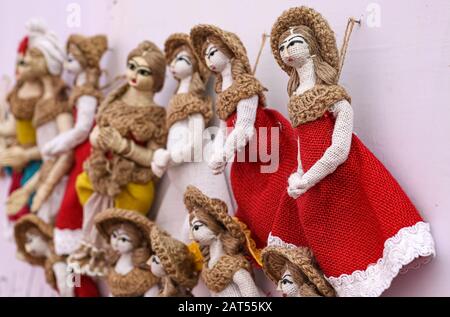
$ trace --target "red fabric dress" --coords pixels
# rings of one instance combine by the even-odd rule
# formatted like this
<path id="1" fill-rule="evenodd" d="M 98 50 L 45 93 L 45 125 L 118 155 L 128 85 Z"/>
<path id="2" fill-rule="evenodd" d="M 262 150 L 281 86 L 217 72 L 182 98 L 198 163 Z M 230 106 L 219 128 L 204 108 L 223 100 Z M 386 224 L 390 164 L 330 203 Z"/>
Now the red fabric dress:
<path id="1" fill-rule="evenodd" d="M 370 264 L 376 263 L 383 255 L 386 240 L 393 237 L 403 228 L 410 227 L 423 220 L 416 209 L 397 182 L 383 165 L 364 145 L 357 136 L 353 135 L 350 153 L 347 161 L 334 172 L 304 194 L 297 200 L 300 222 L 309 245 L 327 277 L 338 277 L 344 274 L 350 274 L 358 270 L 366 270 Z M 331 144 L 335 120 L 329 112 L 315 121 L 299 125 L 296 130 L 300 139 L 301 159 L 305 173 L 320 159 Z"/>
<path id="2" fill-rule="evenodd" d="M 237 204 L 236 216 L 249 227 L 258 248 L 261 249 L 265 247 L 271 233 L 276 231 L 278 236 L 298 245 L 304 245 L 305 241 L 301 231 L 295 201 L 287 195 L 288 178 L 297 165 L 297 137 L 294 130 L 288 120 L 275 110 L 265 108 L 260 105 L 257 111 L 255 126 L 256 130 L 255 136 L 245 149 L 246 162 L 238 162 L 237 156 L 231 170 L 231 184 Z M 279 167 L 273 173 L 264 173 L 260 171 L 262 167 L 271 165 L 267 159 L 271 157 L 279 162 Z M 279 153 L 271 153 L 272 143 L 272 133 L 271 128 L 276 128 L 280 135 L 274 134 L 274 141 L 279 143 Z M 234 127 L 237 115 L 235 111 L 227 120 L 228 127 Z M 250 161 L 250 157 L 257 157 L 257 160 Z M 258 148 L 258 156 L 253 155 Z M 264 132 L 261 128 L 267 128 Z M 267 139 L 267 147 L 265 144 Z"/>
<path id="3" fill-rule="evenodd" d="M 69 175 L 67 186 L 61 206 L 55 221 L 55 237 L 56 243 L 65 242 L 78 248 L 78 243 L 81 236 L 81 230 L 83 223 L 83 207 L 80 202 L 77 195 L 75 185 L 77 177 L 83 172 L 83 165 L 85 161 L 89 156 L 91 152 L 91 145 L 88 138 L 86 141 L 77 146 L 74 150 L 74 164 Z M 89 277 L 85 276 L 81 276 L 81 283 L 80 287 L 75 288 L 75 293 L 76 297 L 99 297 L 100 295 L 95 282 Z M 77 110 L 75 107 L 73 113 L 75 121 L 76 119 Z M 61 255 L 69 255 L 60 253 L 67 253 L 65 252 L 59 252 L 58 247 L 57 248 L 57 252 Z M 63 241 L 68 239 L 73 241 Z M 65 247 L 60 250 L 64 251 Z"/>

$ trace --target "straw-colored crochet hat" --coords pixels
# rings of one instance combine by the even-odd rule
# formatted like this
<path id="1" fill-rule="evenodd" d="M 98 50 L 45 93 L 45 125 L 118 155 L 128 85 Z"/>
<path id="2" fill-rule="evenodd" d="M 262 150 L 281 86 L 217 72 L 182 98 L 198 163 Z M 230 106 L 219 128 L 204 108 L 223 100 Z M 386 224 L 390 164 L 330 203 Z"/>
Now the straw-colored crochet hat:
<path id="1" fill-rule="evenodd" d="M 156 225 L 152 227 L 151 234 L 151 245 L 154 252 L 160 259 L 166 273 L 170 278 L 181 286 L 191 290 L 197 285 L 199 275 L 195 267 L 195 260 L 193 255 L 185 244 L 173 238 L 166 232 L 160 229 Z"/>
<path id="2" fill-rule="evenodd" d="M 109 209 L 102 212 L 95 217 L 95 222 L 97 229 L 109 244 L 111 232 L 110 231 L 112 227 L 118 224 L 125 223 L 132 225 L 138 229 L 138 231 L 142 233 L 142 237 L 146 240 L 149 247 L 151 246 L 150 235 L 151 228 L 154 224 L 147 218 L 137 212 L 133 211 L 118 209 Z"/>
<path id="3" fill-rule="evenodd" d="M 236 59 L 240 60 L 244 65 L 245 70 L 251 75 L 252 71 L 245 47 L 237 35 L 233 33 L 223 30 L 215 26 L 211 25 L 202 24 L 196 26 L 192 28 L 190 36 L 194 48 L 202 63 L 206 63 L 205 62 L 202 52 L 203 45 L 208 38 L 208 37 L 213 36 L 218 37 L 230 50 L 234 54 Z"/>
<path id="4" fill-rule="evenodd" d="M 37 216 L 33 214 L 28 214 L 17 221 L 14 227 L 14 233 L 16 244 L 18 251 L 25 259 L 29 263 L 33 265 L 44 266 L 46 262 L 46 257 L 34 257 L 26 252 L 25 248 L 26 240 L 26 234 L 30 229 L 34 228 L 38 230 L 43 236 L 46 239 L 51 243 L 53 243 L 53 227 L 45 222 Z"/>
<path id="5" fill-rule="evenodd" d="M 335 35 L 327 21 L 322 15 L 313 9 L 303 6 L 300 7 L 292 8 L 284 12 L 277 20 L 272 28 L 271 37 L 271 48 L 276 60 L 282 69 L 289 74 L 290 72 L 290 67 L 283 62 L 279 53 L 279 43 L 281 35 L 282 35 L 292 27 L 301 26 L 307 26 L 312 30 L 318 42 L 321 55 L 324 60 L 339 72 L 339 52 L 337 47 Z"/>
<path id="6" fill-rule="evenodd" d="M 289 262 L 298 267 L 308 279 L 310 283 L 312 283 L 323 296 L 331 297 L 335 296 L 335 292 L 331 285 L 327 282 L 322 273 L 316 264 L 313 256 L 311 252 L 308 248 L 287 248 L 275 246 L 268 246 L 262 251 L 263 269 L 267 276 L 276 284 L 281 280 L 283 274 L 287 263 Z"/>
<path id="7" fill-rule="evenodd" d="M 240 224 L 235 221 L 228 213 L 228 208 L 225 202 L 218 199 L 209 198 L 198 189 L 193 186 L 188 186 L 184 196 L 184 200 L 186 208 L 187 208 L 190 214 L 196 211 L 194 210 L 200 209 L 205 211 L 225 227 L 226 230 L 229 231 L 232 236 L 238 239 L 243 243 L 247 240 Z"/>
<path id="8" fill-rule="evenodd" d="M 191 42 L 189 35 L 184 33 L 174 33 L 166 40 L 164 49 L 166 58 L 168 64 L 172 62 L 174 52 L 181 46 L 187 46 L 190 50 L 194 56 L 193 56 L 196 60 L 198 66 L 198 70 L 201 78 L 205 83 L 208 81 L 211 74 L 203 61 L 201 56 L 197 54 Z"/>
<path id="9" fill-rule="evenodd" d="M 99 67 L 100 60 L 108 48 L 108 42 L 107 37 L 103 35 L 99 35 L 91 37 L 87 37 L 75 34 L 70 36 L 67 42 L 67 50 L 69 50 L 70 45 L 75 45 L 82 53 L 86 63 L 88 67 Z"/>

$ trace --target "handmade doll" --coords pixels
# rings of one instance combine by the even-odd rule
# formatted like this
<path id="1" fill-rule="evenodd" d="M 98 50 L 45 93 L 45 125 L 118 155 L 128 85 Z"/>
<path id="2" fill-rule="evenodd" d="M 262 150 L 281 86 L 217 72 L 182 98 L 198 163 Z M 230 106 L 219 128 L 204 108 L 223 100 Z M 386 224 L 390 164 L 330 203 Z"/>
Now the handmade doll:
<path id="1" fill-rule="evenodd" d="M 151 268 L 152 273 L 157 277 L 161 279 L 161 286 L 160 297 L 192 297 L 192 290 L 198 283 L 199 273 L 196 269 L 194 256 L 185 244 L 173 238 L 166 232 L 161 230 L 156 225 L 152 227 L 150 236 L 151 238 L 151 247 L 153 254 L 148 263 Z"/>
<path id="2" fill-rule="evenodd" d="M 65 56 L 55 35 L 47 29 L 41 21 L 33 21 L 28 24 L 29 33 L 22 73 L 22 79 L 26 78 L 33 81 L 33 86 L 20 86 L 11 98 L 20 98 L 21 88 L 25 89 L 22 94 L 35 93 L 36 100 L 32 114 L 31 122 L 36 134 L 37 149 L 41 152 L 45 145 L 59 134 L 66 131 L 72 127 L 73 119 L 67 104 L 66 86 L 60 77 Z M 56 158 L 43 157 L 44 162 L 38 174 L 34 175 L 26 184 L 11 195 L 9 202 L 8 211 L 12 214 L 18 213 L 31 197 L 32 193 L 36 191 L 31 207 L 31 212 L 37 212 L 42 219 L 48 222 L 53 222 L 55 215 L 59 208 L 67 183 L 66 175 L 71 166 L 73 157 L 72 153 L 66 153 Z M 10 160 L 20 155 L 9 155 Z M 24 108 L 29 109 L 29 104 Z"/>
<path id="3" fill-rule="evenodd" d="M 96 117 L 96 126 L 90 136 L 92 152 L 84 165 L 85 172 L 78 176 L 76 183 L 77 194 L 84 209 L 83 232 L 83 241 L 78 249 L 69 259 L 69 263 L 86 274 L 93 275 L 102 275 L 106 273 L 102 268 L 104 264 L 104 255 L 97 240 L 97 233 L 93 224 L 94 216 L 107 208 L 112 207 L 129 210 L 145 215 L 149 212 L 153 201 L 156 177 L 151 170 L 151 164 L 154 152 L 165 145 L 166 140 L 165 117 L 165 109 L 157 105 L 154 101 L 154 94 L 160 91 L 163 87 L 165 76 L 165 62 L 164 55 L 156 45 L 147 41 L 142 43 L 128 55 L 127 83 L 109 95 L 102 104 Z"/>
<path id="4" fill-rule="evenodd" d="M 228 161 L 236 155 L 231 171 L 231 183 L 237 206 L 236 216 L 249 227 L 258 249 L 266 246 L 274 227 L 283 228 L 296 238 L 295 219 L 284 216 L 284 212 L 289 215 L 296 214 L 295 202 L 286 194 L 285 185 L 290 173 L 295 166 L 296 150 L 295 134 L 288 121 L 279 113 L 266 107 L 264 93 L 265 89 L 253 75 L 245 48 L 237 36 L 211 25 L 198 25 L 191 30 L 191 39 L 196 52 L 203 62 L 217 76 L 216 87 L 217 96 L 216 111 L 221 121 L 221 132 L 216 137 L 214 143 L 215 150 L 210 161 L 210 166 L 216 175 L 222 173 Z M 283 222 L 290 223 L 290 226 L 279 225 Z M 232 130 L 228 135 L 225 130 Z"/>
<path id="5" fill-rule="evenodd" d="M 150 270 L 146 263 L 148 262 L 151 255 L 151 248 L 150 233 L 153 223 L 144 216 L 134 211 L 123 210 L 119 209 L 109 209 L 102 212 L 95 217 L 95 224 L 99 232 L 107 242 L 113 252 L 109 258 L 110 265 L 107 276 L 107 283 L 111 292 L 113 297 L 139 297 L 143 296 L 153 288 L 157 288 L 158 279 Z"/>
<path id="6" fill-rule="evenodd" d="M 82 238 L 83 210 L 76 193 L 75 185 L 77 177 L 83 172 L 83 164 L 90 154 L 91 150 L 89 135 L 94 126 L 97 107 L 103 98 L 99 86 L 99 79 L 101 75 L 100 60 L 108 48 L 107 37 L 101 36 L 85 37 L 81 35 L 71 35 L 66 45 L 67 53 L 67 59 L 64 65 L 65 70 L 75 76 L 75 81 L 69 100 L 69 104 L 73 109 L 75 124 L 73 129 L 59 135 L 54 139 L 46 144 L 43 150 L 43 155 L 55 157 L 74 150 L 74 163 L 70 172 L 67 186 L 62 203 L 56 218 L 54 237 L 55 243 L 55 250 L 58 255 L 68 256 L 77 249 Z"/>
<path id="7" fill-rule="evenodd" d="M 8 190 L 10 194 L 25 185 L 35 174 L 39 169 L 41 165 L 41 155 L 36 144 L 36 133 L 32 123 L 35 106 L 41 95 L 41 86 L 28 69 L 25 57 L 28 50 L 29 37 L 27 36 L 20 42 L 16 65 L 16 82 L 12 91 L 8 94 L 6 102 L 11 114 L 8 119 L 0 123 L 0 137 L 5 138 L 14 137 L 15 141 L 6 149 L 0 152 L 0 168 L 6 167 L 8 172 L 11 176 L 11 182 Z M 17 212 L 14 214 L 8 214 L 9 221 L 13 222 L 29 212 L 31 200 Z"/>
<path id="8" fill-rule="evenodd" d="M 206 94 L 205 87 L 211 74 L 195 54 L 188 35 L 178 33 L 170 36 L 165 43 L 165 52 L 170 71 L 179 83 L 175 94 L 168 105 L 166 122 L 169 130 L 167 148 L 156 151 L 153 159 L 152 168 L 155 174 L 162 176 L 163 172 L 167 170 L 170 181 L 170 186 L 165 194 L 164 199 L 158 211 L 156 222 L 173 236 L 184 242 L 188 241 L 189 225 L 187 219 L 181 216 L 179 211 L 183 209 L 182 202 L 182 197 L 188 185 L 193 184 L 211 196 L 219 198 L 231 205 L 231 200 L 226 180 L 224 175 L 216 176 L 212 175 L 203 155 L 207 150 L 208 142 L 204 142 L 203 135 L 205 128 L 213 115 L 211 100 Z"/>
<path id="9" fill-rule="evenodd" d="M 200 245 L 204 260 L 201 278 L 214 297 L 259 297 L 260 293 L 253 279 L 251 264 L 245 256 L 245 244 L 246 238 L 244 233 L 240 224 L 233 219 L 228 213 L 227 205 L 221 200 L 209 198 L 195 187 L 189 186 L 185 194 L 185 204 L 190 216 L 191 234 L 193 239 Z"/>
<path id="10" fill-rule="evenodd" d="M 417 258 L 435 255 L 434 243 L 430 229 L 399 185 L 382 164 L 353 133 L 353 112 L 347 92 L 338 84 L 339 56 L 334 33 L 325 19 L 318 12 L 306 7 L 288 9 L 276 22 L 271 33 L 271 46 L 278 64 L 290 77 L 288 88 L 290 99 L 288 107 L 291 121 L 299 140 L 299 165 L 289 180 L 289 194 L 297 200 L 301 227 L 297 230 L 302 231 L 323 272 L 339 296 L 378 296 L 388 287 L 401 268 Z"/>
<path id="11" fill-rule="evenodd" d="M 63 297 L 98 297 L 96 285 L 89 279 L 82 277 L 78 280 L 80 284 L 77 284 L 77 278 L 68 270 L 66 262 L 55 254 L 53 242 L 53 228 L 48 224 L 34 214 L 27 214 L 15 223 L 14 233 L 17 247 L 19 253 L 24 260 L 30 264 L 43 267 L 48 284 L 57 291 Z"/>
<path id="12" fill-rule="evenodd" d="M 264 249 L 262 256 L 263 262 L 263 266 L 265 273 L 272 281 L 278 285 L 278 290 L 282 292 L 285 297 L 312 297 L 323 296 L 330 297 L 335 296 L 334 290 L 326 280 L 317 265 L 311 251 L 307 248 L 282 248 L 270 246 Z"/>

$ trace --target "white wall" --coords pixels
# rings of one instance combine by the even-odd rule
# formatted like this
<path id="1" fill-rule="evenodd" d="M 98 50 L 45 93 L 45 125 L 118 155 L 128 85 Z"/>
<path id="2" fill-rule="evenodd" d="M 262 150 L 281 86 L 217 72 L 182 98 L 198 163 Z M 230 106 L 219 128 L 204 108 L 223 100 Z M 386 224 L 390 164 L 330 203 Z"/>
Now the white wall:
<path id="1" fill-rule="evenodd" d="M 24 32 L 23 24 L 30 17 L 36 15 L 46 17 L 50 25 L 63 37 L 73 32 L 92 33 L 107 32 L 113 49 L 105 64 L 112 76 L 123 72 L 127 53 L 141 40 L 149 39 L 161 46 L 172 32 L 188 32 L 196 23 L 211 23 L 237 33 L 247 47 L 251 61 L 255 61 L 263 32 L 269 33 L 272 25 L 281 12 L 290 7 L 303 4 L 312 6 L 325 15 L 336 32 L 340 44 L 348 17 L 364 15 L 363 26 L 354 32 L 342 79 L 342 83 L 352 96 L 356 119 L 356 132 L 365 143 L 383 162 L 398 180 L 432 226 L 437 245 L 438 256 L 432 263 L 397 279 L 386 295 L 411 296 L 450 296 L 450 158 L 450 148 L 448 144 L 450 109 L 450 2 L 445 0 L 408 0 L 391 1 L 345 0 L 341 1 L 239 0 L 218 1 L 204 0 L 167 0 L 163 1 L 119 0 L 75 1 L 81 5 L 82 23 L 79 29 L 68 29 L 66 7 L 71 1 L 34 0 L 16 0 L 12 1 L 0 1 L 0 35 L 2 39 L 0 54 L 0 73 L 12 73 L 16 44 Z M 286 91 L 287 77 L 276 64 L 267 45 L 263 53 L 257 75 L 269 89 L 268 98 L 270 105 L 286 114 L 287 95 Z M 375 4 L 380 10 L 380 27 L 369 27 L 373 13 L 365 11 Z M 169 77 L 165 89 L 158 97 L 159 102 L 166 104 L 175 84 Z M 0 264 L 0 275 L 5 262 L 3 255 Z M 0 243 L 0 255 L 5 245 Z"/>

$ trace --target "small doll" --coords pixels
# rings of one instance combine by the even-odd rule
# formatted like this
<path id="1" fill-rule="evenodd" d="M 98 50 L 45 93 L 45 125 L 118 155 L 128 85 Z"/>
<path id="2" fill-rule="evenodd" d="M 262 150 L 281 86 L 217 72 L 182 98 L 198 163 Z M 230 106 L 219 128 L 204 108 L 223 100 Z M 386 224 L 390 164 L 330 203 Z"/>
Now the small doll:
<path id="1" fill-rule="evenodd" d="M 282 292 L 285 297 L 316 297 L 320 296 L 331 297 L 335 296 L 334 290 L 326 280 L 317 265 L 311 251 L 307 248 L 282 248 L 269 246 L 264 250 L 262 255 L 264 271 L 268 278 L 278 285 L 278 290 Z"/>
<path id="2" fill-rule="evenodd" d="M 73 109 L 75 124 L 73 129 L 59 135 L 54 139 L 46 144 L 42 151 L 45 156 L 55 157 L 74 150 L 74 163 L 71 169 L 64 198 L 57 214 L 55 225 L 55 250 L 58 255 L 63 256 L 69 255 L 77 249 L 82 238 L 83 210 L 76 193 L 75 185 L 77 177 L 83 172 L 83 163 L 89 157 L 91 150 L 89 135 L 94 126 L 97 108 L 103 97 L 99 87 L 99 79 L 101 75 L 100 62 L 108 47 L 107 37 L 101 35 L 90 37 L 75 34 L 69 37 L 66 47 L 67 51 L 67 59 L 64 65 L 65 70 L 75 76 L 75 82 L 69 98 L 69 104 Z"/>
<path id="3" fill-rule="evenodd" d="M 28 214 L 16 222 L 14 229 L 16 244 L 19 253 L 24 260 L 31 265 L 40 266 L 44 268 L 47 282 L 53 288 L 63 297 L 98 297 L 99 295 L 96 286 L 90 279 L 80 278 L 80 284 L 77 286 L 75 276 L 68 270 L 66 262 L 55 254 L 53 242 L 53 228 L 34 214 Z"/>
<path id="4" fill-rule="evenodd" d="M 272 50 L 278 64 L 290 77 L 288 88 L 290 99 L 288 106 L 290 118 L 299 140 L 299 163 L 289 180 L 288 192 L 297 202 L 299 211 L 298 217 L 302 227 L 295 228 L 305 236 L 306 244 L 314 254 L 327 279 L 336 291 L 338 296 L 379 296 L 387 289 L 402 267 L 421 257 L 428 257 L 436 254 L 429 224 L 425 222 L 397 182 L 381 163 L 353 133 L 353 112 L 347 92 L 338 84 L 339 56 L 334 33 L 325 19 L 314 10 L 306 7 L 289 9 L 279 17 L 272 30 L 271 39 Z M 284 239 L 283 243 L 292 243 Z M 272 232 L 276 237 L 279 232 Z"/>
<path id="5" fill-rule="evenodd" d="M 77 177 L 76 186 L 77 194 L 84 209 L 83 232 L 83 237 L 81 245 L 72 255 L 69 259 L 69 263 L 86 274 L 94 276 L 100 276 L 106 273 L 100 268 L 104 267 L 104 255 L 97 240 L 97 233 L 93 224 L 93 220 L 96 214 L 110 207 L 129 210 L 145 215 L 149 212 L 152 205 L 157 177 L 152 173 L 151 164 L 154 152 L 165 145 L 166 139 L 165 116 L 165 109 L 157 105 L 154 101 L 154 94 L 160 91 L 163 87 L 165 76 L 165 62 L 164 55 L 155 44 L 145 41 L 130 53 L 128 57 L 127 83 L 109 95 L 101 105 L 96 118 L 96 126 L 90 136 L 92 152 L 84 165 L 84 172 Z"/>
<path id="6" fill-rule="evenodd" d="M 102 212 L 95 217 L 95 224 L 99 232 L 106 241 L 113 252 L 110 257 L 107 278 L 107 283 L 113 297 L 141 297 L 145 295 L 154 288 L 157 288 L 158 278 L 154 276 L 146 264 L 151 256 L 151 248 L 150 233 L 153 223 L 144 216 L 134 211 L 130 211 L 118 209 L 109 209 Z"/>
<path id="7" fill-rule="evenodd" d="M 196 269 L 195 260 L 193 255 L 185 244 L 173 238 L 167 232 L 160 230 L 155 224 L 151 231 L 151 247 L 153 254 L 148 263 L 151 268 L 152 273 L 157 277 L 161 279 L 161 286 L 160 297 L 192 297 L 191 291 L 198 284 L 199 273 Z"/>
<path id="8" fill-rule="evenodd" d="M 235 157 L 231 170 L 231 184 L 237 205 L 236 217 L 248 226 L 258 249 L 264 248 L 267 244 L 274 227 L 279 227 L 289 232 L 297 240 L 302 241 L 302 237 L 297 237 L 295 229 L 295 219 L 288 218 L 293 214 L 297 217 L 295 203 L 286 193 L 285 184 L 295 164 L 296 152 L 296 142 L 295 133 L 288 121 L 279 112 L 267 108 L 264 94 L 266 90 L 254 76 L 250 64 L 245 47 L 236 35 L 211 25 L 198 25 L 191 30 L 191 40 L 197 54 L 201 60 L 216 76 L 216 112 L 221 120 L 220 131 L 214 141 L 214 153 L 209 161 L 214 174 L 222 174 L 228 161 Z M 251 254 L 257 254 L 258 250 L 253 250 Z M 271 162 L 267 162 L 267 157 L 271 157 Z M 232 130 L 228 135 L 226 130 Z M 285 222 L 291 225 L 284 226 Z"/>
<path id="9" fill-rule="evenodd" d="M 0 123 L 0 137 L 5 138 L 14 137 L 14 142 L 6 149 L 0 152 L 0 168 L 6 168 L 7 172 L 11 175 L 11 183 L 8 190 L 10 194 L 24 186 L 35 174 L 39 169 L 41 165 L 41 155 L 36 143 L 36 131 L 32 124 L 32 120 L 36 103 L 37 103 L 42 93 L 40 85 L 29 70 L 25 61 L 25 57 L 28 50 L 29 39 L 27 35 L 19 44 L 16 66 L 16 82 L 12 90 L 8 95 L 6 99 L 7 106 L 11 114 L 8 119 Z M 19 211 L 8 215 L 9 222 L 13 222 L 30 211 L 31 201 L 27 203 L 21 204 L 17 207 Z M 26 60 L 29 61 L 29 55 Z"/>
<path id="10" fill-rule="evenodd" d="M 170 185 L 159 208 L 156 223 L 166 230 L 173 236 L 186 243 L 189 238 L 189 227 L 188 222 L 184 217 L 180 217 L 179 213 L 182 208 L 182 197 L 188 185 L 192 184 L 206 191 L 208 195 L 219 198 L 231 205 L 231 199 L 226 180 L 225 175 L 213 176 L 202 154 L 207 152 L 208 142 L 204 142 L 203 135 L 205 128 L 213 115 L 211 99 L 206 96 L 206 85 L 211 73 L 196 55 L 190 41 L 189 35 L 177 33 L 170 36 L 165 43 L 165 49 L 166 61 L 173 76 L 179 83 L 175 94 L 168 105 L 166 122 L 169 130 L 167 148 L 156 151 L 153 160 L 152 171 L 160 177 L 167 170 L 170 181 Z M 181 203 L 179 207 L 175 206 L 173 201 Z"/>
<path id="11" fill-rule="evenodd" d="M 21 78 L 25 81 L 11 96 L 12 104 L 23 95 L 33 96 L 26 101 L 34 100 L 34 111 L 28 111 L 32 114 L 31 122 L 36 134 L 37 151 L 41 151 L 45 145 L 59 134 L 66 131 L 72 127 L 73 119 L 67 104 L 66 86 L 60 77 L 65 54 L 61 48 L 55 34 L 48 30 L 42 21 L 34 20 L 28 24 L 29 33 L 23 63 L 20 67 Z M 74 154 L 70 152 L 55 158 L 44 157 L 43 165 L 40 169 L 25 185 L 10 196 L 8 210 L 13 215 L 20 211 L 30 199 L 34 191 L 36 191 L 32 201 L 31 211 L 36 212 L 44 221 L 52 223 L 61 203 L 67 182 L 67 174 L 71 166 Z M 30 110 L 31 105 L 26 105 L 25 109 Z M 25 80 L 31 81 L 27 86 Z M 25 119 L 29 119 L 29 112 Z M 18 155 L 18 161 L 22 160 Z M 10 159 L 16 156 L 10 155 Z"/>
<path id="12" fill-rule="evenodd" d="M 185 204 L 190 216 L 191 233 L 192 237 L 199 245 L 201 249 L 204 261 L 201 277 L 213 296 L 218 297 L 257 297 L 261 296 L 253 278 L 251 265 L 249 261 L 245 256 L 245 244 L 246 238 L 241 225 L 228 215 L 228 209 L 226 205 L 223 201 L 216 199 L 212 199 L 206 196 L 195 187 L 189 186 L 185 194 Z"/>

